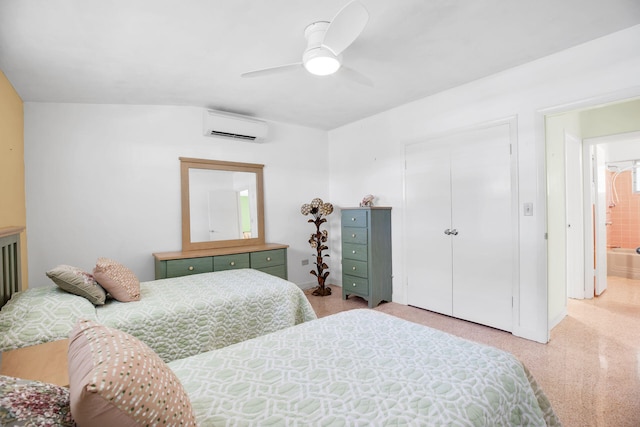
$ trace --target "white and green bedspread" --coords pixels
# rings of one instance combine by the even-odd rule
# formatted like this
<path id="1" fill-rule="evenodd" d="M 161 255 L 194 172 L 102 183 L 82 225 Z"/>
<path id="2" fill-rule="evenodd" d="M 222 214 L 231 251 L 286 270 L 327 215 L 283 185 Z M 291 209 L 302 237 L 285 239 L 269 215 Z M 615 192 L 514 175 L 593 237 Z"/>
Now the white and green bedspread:
<path id="1" fill-rule="evenodd" d="M 141 301 L 123 303 L 113 300 L 102 306 L 95 307 L 84 298 L 69 294 L 54 287 L 29 289 L 14 296 L 0 311 L 0 351 L 66 338 L 78 318 L 89 318 L 132 334 L 146 343 L 165 361 L 186 357 L 206 351 L 219 348 L 316 318 L 315 313 L 301 289 L 293 283 L 252 269 L 240 269 L 151 281 L 141 283 Z"/>
<path id="2" fill-rule="evenodd" d="M 28 346 L 67 338 L 77 319 L 83 318 L 97 320 L 95 306 L 85 298 L 68 293 L 55 286 L 49 286 L 40 288 L 33 288 L 15 294 L 0 311 L 0 352 Z"/>
<path id="3" fill-rule="evenodd" d="M 361 309 L 339 313 L 218 350 L 169 363 L 187 391 L 201 426 L 487 426 L 539 426 L 560 424 L 543 392 L 520 362 L 512 355 L 498 349 L 474 343 L 373 310 Z"/>

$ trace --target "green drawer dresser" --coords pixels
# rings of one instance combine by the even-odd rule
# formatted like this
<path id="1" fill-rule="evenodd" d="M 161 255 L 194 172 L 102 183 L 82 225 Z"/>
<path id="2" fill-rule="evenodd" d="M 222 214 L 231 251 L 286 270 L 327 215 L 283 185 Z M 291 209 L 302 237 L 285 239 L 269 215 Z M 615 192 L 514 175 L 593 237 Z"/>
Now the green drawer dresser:
<path id="1" fill-rule="evenodd" d="M 357 295 L 367 300 L 370 308 L 376 307 L 381 301 L 392 301 L 392 267 L 391 244 L 391 207 L 363 207 L 361 208 L 343 208 L 341 212 L 342 258 L 342 299 L 347 299 L 349 295 Z"/>
<path id="2" fill-rule="evenodd" d="M 288 279 L 287 264 L 287 251 L 288 245 L 276 244 L 266 244 L 262 245 L 203 250 L 175 252 L 154 253 L 155 263 L 155 279 L 161 279 L 217 271 L 245 268 L 253 268 L 284 279 Z"/>

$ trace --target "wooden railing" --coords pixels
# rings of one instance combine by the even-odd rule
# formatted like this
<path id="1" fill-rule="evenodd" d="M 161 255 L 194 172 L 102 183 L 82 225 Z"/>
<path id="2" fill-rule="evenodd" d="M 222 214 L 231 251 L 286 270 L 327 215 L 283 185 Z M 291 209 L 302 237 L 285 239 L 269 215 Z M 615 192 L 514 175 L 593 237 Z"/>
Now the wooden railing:
<path id="1" fill-rule="evenodd" d="M 22 289 L 21 267 L 20 234 L 24 229 L 24 227 L 5 227 L 0 229 L 0 308 L 11 298 L 11 296 Z"/>

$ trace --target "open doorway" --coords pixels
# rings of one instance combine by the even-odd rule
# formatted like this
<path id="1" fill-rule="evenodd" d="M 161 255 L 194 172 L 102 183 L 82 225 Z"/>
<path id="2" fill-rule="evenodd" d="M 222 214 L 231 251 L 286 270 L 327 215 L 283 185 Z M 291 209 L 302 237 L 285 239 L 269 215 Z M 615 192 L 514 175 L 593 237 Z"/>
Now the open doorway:
<path id="1" fill-rule="evenodd" d="M 584 191 L 584 202 L 585 218 L 591 210 L 591 220 L 585 228 L 585 236 L 590 233 L 594 237 L 590 240 L 586 239 L 585 252 L 585 259 L 594 258 L 594 284 L 593 291 L 585 284 L 585 298 L 592 298 L 600 295 L 606 290 L 609 276 L 628 277 L 636 276 L 640 280 L 640 273 L 634 274 L 634 260 L 640 265 L 640 259 L 634 250 L 640 246 L 640 188 L 633 188 L 634 169 L 640 162 L 640 132 L 629 132 L 584 139 L 583 144 L 585 151 L 584 162 L 590 161 L 590 168 L 584 170 L 585 185 L 591 184 L 591 191 Z"/>
<path id="2" fill-rule="evenodd" d="M 567 315 L 567 298 L 593 298 L 605 290 L 607 281 L 607 221 L 608 197 L 606 193 L 608 182 L 607 163 L 617 158 L 617 152 L 627 150 L 632 152 L 627 157 L 639 159 L 632 150 L 640 150 L 640 139 L 633 140 L 626 137 L 635 133 L 640 134 L 640 99 L 636 98 L 618 102 L 545 115 L 546 149 L 548 259 L 548 269 L 550 329 Z"/>

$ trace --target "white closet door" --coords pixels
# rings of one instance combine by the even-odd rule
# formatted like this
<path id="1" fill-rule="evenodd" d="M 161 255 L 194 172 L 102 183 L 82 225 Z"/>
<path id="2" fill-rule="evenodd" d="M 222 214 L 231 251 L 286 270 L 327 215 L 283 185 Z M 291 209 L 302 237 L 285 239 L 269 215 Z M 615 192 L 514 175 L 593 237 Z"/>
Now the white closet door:
<path id="1" fill-rule="evenodd" d="M 408 145 L 405 152 L 406 167 L 405 174 L 405 196 L 406 204 L 405 229 L 406 253 L 407 258 L 408 304 L 448 315 L 452 315 L 452 300 L 451 239 L 443 230 L 450 228 L 451 214 L 450 161 L 450 148 L 446 145 L 435 145 L 428 143 Z"/>
<path id="2" fill-rule="evenodd" d="M 509 127 L 505 124 L 462 134 L 452 149 L 451 160 L 452 215 L 451 228 L 457 230 L 458 234 L 452 237 L 453 245 L 453 316 L 508 331 L 512 331 L 512 287 L 514 262 L 511 193 L 511 164 Z"/>

